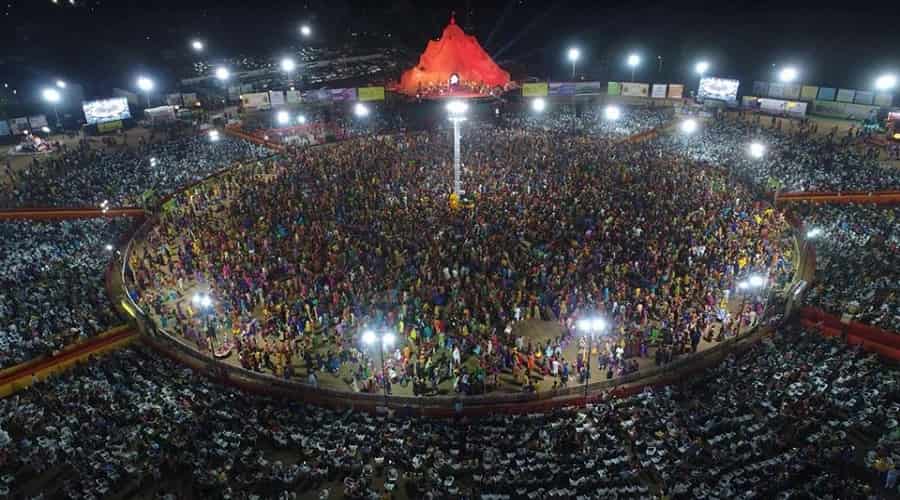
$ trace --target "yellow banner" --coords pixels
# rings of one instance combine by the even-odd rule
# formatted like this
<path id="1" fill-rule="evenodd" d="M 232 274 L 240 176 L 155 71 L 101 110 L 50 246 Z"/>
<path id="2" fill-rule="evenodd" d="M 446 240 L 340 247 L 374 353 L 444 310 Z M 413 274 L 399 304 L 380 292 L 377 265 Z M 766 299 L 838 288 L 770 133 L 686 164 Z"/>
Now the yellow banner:
<path id="1" fill-rule="evenodd" d="M 381 101 L 385 99 L 385 91 L 384 87 L 366 87 L 358 88 L 358 101 Z"/>
<path id="2" fill-rule="evenodd" d="M 97 124 L 97 128 L 99 133 L 104 133 L 117 130 L 123 128 L 123 122 L 120 120 L 110 122 L 102 123 Z"/>
<path id="3" fill-rule="evenodd" d="M 523 84 L 522 89 L 522 95 L 525 97 L 546 97 L 548 94 L 548 82 L 539 82 L 537 83 L 527 83 Z"/>

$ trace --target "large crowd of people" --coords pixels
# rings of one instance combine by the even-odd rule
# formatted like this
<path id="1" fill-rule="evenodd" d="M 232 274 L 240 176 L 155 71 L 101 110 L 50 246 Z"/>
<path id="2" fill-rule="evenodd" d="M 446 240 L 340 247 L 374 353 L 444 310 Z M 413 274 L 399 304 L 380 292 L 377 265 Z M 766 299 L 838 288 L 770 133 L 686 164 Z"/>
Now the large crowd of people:
<path id="1" fill-rule="evenodd" d="M 148 498 L 296 498 L 299 492 L 360 498 L 390 497 L 394 493 L 406 498 L 744 498 L 838 498 L 842 500 L 888 498 L 898 495 L 896 475 L 900 454 L 897 420 L 900 409 L 900 373 L 857 348 L 789 327 L 705 372 L 689 376 L 676 385 L 623 398 L 604 397 L 588 407 L 559 409 L 543 414 L 447 420 L 332 411 L 294 402 L 258 397 L 222 387 L 138 346 L 119 351 L 0 402 L 0 497 L 25 498 L 41 493 L 46 497 L 103 498 L 113 495 Z"/>
<path id="2" fill-rule="evenodd" d="M 62 221 L 16 221 L 0 222 L 0 369 L 51 353 L 70 343 L 102 332 L 119 323 L 107 295 L 104 278 L 106 268 L 121 238 L 132 222 L 129 218 Z"/>
<path id="3" fill-rule="evenodd" d="M 588 349 L 604 352 L 607 378 L 628 373 L 655 347 L 658 362 L 696 350 L 701 338 L 729 338 L 763 313 L 765 300 L 747 300 L 738 312 L 729 307 L 738 281 L 756 273 L 777 284 L 790 274 L 792 257 L 783 242 L 787 226 L 781 214 L 758 203 L 721 173 L 664 155 L 651 144 L 619 145 L 606 137 L 554 131 L 501 128 L 472 123 L 466 127 L 463 183 L 472 202 L 450 207 L 452 142 L 447 134 L 418 133 L 297 150 L 267 165 L 250 165 L 184 194 L 131 257 L 132 292 L 163 329 L 186 337 L 200 348 L 225 356 L 232 348 L 243 367 L 291 378 L 305 363 L 311 384 L 317 371 L 332 373 L 354 390 L 371 391 L 398 383 L 436 390 L 440 381 L 451 380 L 457 392 L 480 393 L 495 387 L 500 373 L 510 373 L 528 391 L 533 376 L 551 377 L 561 385 L 585 375 Z M 398 340 L 387 356 L 387 371 L 363 351 L 362 334 L 366 328 L 393 333 Z M 599 314 L 609 323 L 599 346 L 586 346 L 576 321 Z M 515 325 L 526 320 L 544 320 L 553 334 L 535 343 L 514 334 Z M 193 298 L 199 293 L 212 297 L 205 307 Z M 562 354 L 577 341 L 577 354 Z"/>
<path id="4" fill-rule="evenodd" d="M 735 116 L 722 114 L 718 118 L 705 121 L 695 134 L 672 134 L 665 141 L 671 149 L 697 161 L 726 168 L 739 177 L 755 184 L 766 191 L 870 191 L 900 188 L 900 170 L 881 167 L 878 148 L 871 146 L 859 146 L 852 135 L 839 133 L 836 129 L 829 131 L 819 130 L 820 124 L 811 120 L 799 122 L 753 114 Z M 750 155 L 751 142 L 760 142 L 765 148 L 765 154 L 760 159 Z"/>
<path id="5" fill-rule="evenodd" d="M 266 157 L 272 152 L 258 145 L 221 134 L 219 141 L 211 141 L 207 135 L 194 133 L 171 140 L 152 142 L 139 139 L 136 143 L 118 147 L 98 146 L 85 139 L 73 146 L 64 146 L 60 154 L 44 159 L 35 158 L 33 164 L 23 171 L 13 172 L 8 165 L 5 173 L 13 188 L 0 191 L 0 207 L 7 208 L 31 207 L 98 207 L 106 200 L 112 207 L 131 206 L 143 206 L 161 198 L 194 181 L 199 180 L 242 159 Z"/>
<path id="6" fill-rule="evenodd" d="M 900 332 L 900 212 L 894 207 L 830 205 L 809 206 L 802 214 L 807 230 L 807 237 L 815 245 L 817 270 L 815 283 L 808 296 L 811 304 L 838 315 L 851 314 L 858 321 L 876 326 L 889 331 Z"/>
<path id="7" fill-rule="evenodd" d="M 607 108 L 592 106 L 579 107 L 577 111 L 570 105 L 561 104 L 540 112 L 530 109 L 523 109 L 516 113 L 503 114 L 503 124 L 511 128 L 537 128 L 545 130 L 570 131 L 604 137 L 626 137 L 662 127 L 671 123 L 674 119 L 672 107 L 641 107 L 637 106 L 621 107 L 612 106 L 616 115 L 608 116 Z"/>

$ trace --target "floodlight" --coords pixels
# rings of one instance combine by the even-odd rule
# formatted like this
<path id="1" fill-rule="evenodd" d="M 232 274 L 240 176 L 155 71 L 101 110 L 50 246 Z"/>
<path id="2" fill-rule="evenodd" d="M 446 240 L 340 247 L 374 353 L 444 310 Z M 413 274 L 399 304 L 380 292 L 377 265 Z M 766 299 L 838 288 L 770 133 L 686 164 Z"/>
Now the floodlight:
<path id="1" fill-rule="evenodd" d="M 276 116 L 277 123 L 281 125 L 285 125 L 289 123 L 290 119 L 290 114 L 286 111 L 279 111 Z"/>
<path id="2" fill-rule="evenodd" d="M 592 329 L 597 332 L 604 330 L 606 327 L 606 323 L 604 319 L 600 318 L 594 318 L 591 322 Z"/>
<path id="3" fill-rule="evenodd" d="M 627 65 L 633 68 L 640 64 L 640 56 L 636 54 L 630 54 L 627 59 Z"/>
<path id="4" fill-rule="evenodd" d="M 750 155 L 754 158 L 762 158 L 765 153 L 765 146 L 759 142 L 751 143 L 749 150 L 750 150 Z"/>
<path id="5" fill-rule="evenodd" d="M 148 92 L 152 90 L 154 86 L 154 82 L 148 77 L 141 76 L 137 80 L 137 85 L 140 90 L 144 92 Z"/>
<path id="6" fill-rule="evenodd" d="M 798 75 L 797 69 L 789 66 L 782 69 L 779 73 L 779 79 L 783 82 L 792 82 L 797 79 Z"/>
<path id="7" fill-rule="evenodd" d="M 304 124 L 306 123 L 306 119 L 304 115 L 298 115 L 297 118 L 297 122 L 300 124 Z"/>
<path id="8" fill-rule="evenodd" d="M 706 61 L 700 61 L 696 63 L 695 68 L 696 73 L 697 73 L 702 76 L 703 75 L 707 72 L 710 66 L 710 64 Z"/>
<path id="9" fill-rule="evenodd" d="M 364 331 L 362 336 L 362 340 L 364 344 L 370 345 L 374 343 L 376 339 L 376 334 L 371 330 L 368 330 Z"/>
<path id="10" fill-rule="evenodd" d="M 447 111 L 452 115 L 460 115 L 464 114 L 467 110 L 468 106 L 465 102 L 458 100 L 454 100 L 449 102 L 446 106 Z"/>
<path id="11" fill-rule="evenodd" d="M 356 116 L 361 118 L 369 115 L 369 108 L 365 105 L 361 103 L 356 103 L 354 107 L 354 113 Z"/>
<path id="12" fill-rule="evenodd" d="M 895 87 L 897 83 L 897 76 L 893 74 L 886 74 L 881 76 L 876 79 L 875 84 L 876 89 L 882 91 L 889 90 Z"/>
<path id="13" fill-rule="evenodd" d="M 215 70 L 215 74 L 216 78 L 223 81 L 229 79 L 230 77 L 230 73 L 228 69 L 224 67 L 220 67 Z"/>
<path id="14" fill-rule="evenodd" d="M 680 127 L 681 131 L 687 134 L 692 134 L 697 130 L 698 126 L 696 120 L 692 119 L 686 119 L 681 123 Z"/>
<path id="15" fill-rule="evenodd" d="M 541 112 L 545 110 L 546 105 L 546 101 L 542 98 L 535 98 L 532 102 L 532 109 L 536 112 Z"/>
<path id="16" fill-rule="evenodd" d="M 218 131 L 219 130 L 210 130 L 209 133 L 209 137 L 211 141 L 215 142 L 219 140 L 220 139 L 220 135 Z"/>
<path id="17" fill-rule="evenodd" d="M 209 295 L 205 294 L 203 294 L 200 298 L 200 305 L 205 308 L 207 308 L 211 306 L 212 302 L 212 300 Z"/>
<path id="18" fill-rule="evenodd" d="M 61 95 L 59 91 L 54 88 L 45 88 L 42 92 L 42 96 L 45 101 L 52 103 L 58 103 L 61 99 Z"/>
<path id="19" fill-rule="evenodd" d="M 824 231 L 820 228 L 814 228 L 809 230 L 806 234 L 806 238 L 809 239 L 814 239 L 821 235 Z"/>
<path id="20" fill-rule="evenodd" d="M 191 43 L 193 50 L 198 52 L 203 51 L 204 47 L 204 45 L 202 41 L 198 40 L 193 40 Z"/>
<path id="21" fill-rule="evenodd" d="M 109 252 L 111 252 L 113 249 L 114 248 L 113 245 L 110 244 L 106 244 L 105 246 L 105 250 Z"/>
<path id="22" fill-rule="evenodd" d="M 753 275 L 749 277 L 749 283 L 751 287 L 757 288 L 763 286 L 767 281 L 765 277 L 758 275 Z"/>
<path id="23" fill-rule="evenodd" d="M 50 129 L 48 126 L 43 126 L 42 125 L 41 130 L 43 133 L 47 133 L 49 134 L 51 130 Z"/>
<path id="24" fill-rule="evenodd" d="M 305 37 L 309 37 L 311 34 L 311 26 L 305 24 L 300 26 L 300 33 Z"/>
<path id="25" fill-rule="evenodd" d="M 281 60 L 281 69 L 285 72 L 289 73 L 294 71 L 296 67 L 294 60 L 290 58 L 285 58 Z"/>
<path id="26" fill-rule="evenodd" d="M 65 89 L 67 86 L 66 82 L 62 80 L 58 80 L 54 83 L 56 83 L 56 86 L 62 89 Z"/>
<path id="27" fill-rule="evenodd" d="M 618 120 L 621 116 L 621 111 L 619 107 L 612 105 L 608 105 L 604 111 L 604 115 L 607 120 L 613 121 Z"/>
<path id="28" fill-rule="evenodd" d="M 382 335 L 382 344 L 386 347 L 391 347 L 394 343 L 396 341 L 396 337 L 394 333 L 390 332 L 387 332 Z"/>
<path id="29" fill-rule="evenodd" d="M 573 48 L 568 49 L 567 56 L 569 61 L 574 62 L 578 61 L 580 58 L 580 50 L 577 48 L 573 47 Z"/>

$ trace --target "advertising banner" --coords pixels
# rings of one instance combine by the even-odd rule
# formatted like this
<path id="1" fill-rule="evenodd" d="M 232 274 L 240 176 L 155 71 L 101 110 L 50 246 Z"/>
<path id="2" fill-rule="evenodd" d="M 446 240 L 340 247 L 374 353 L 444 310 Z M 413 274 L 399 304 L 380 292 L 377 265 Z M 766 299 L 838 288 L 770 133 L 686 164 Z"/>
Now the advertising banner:
<path id="1" fill-rule="evenodd" d="M 803 85 L 801 91 L 800 98 L 806 100 L 813 101 L 817 98 L 819 88 L 817 86 L 813 86 Z"/>
<path id="2" fill-rule="evenodd" d="M 760 105 L 758 97 L 752 96 L 742 96 L 742 106 L 746 108 L 758 108 Z"/>
<path id="3" fill-rule="evenodd" d="M 29 123 L 32 130 L 38 130 L 49 125 L 45 115 L 36 115 L 29 117 Z"/>
<path id="4" fill-rule="evenodd" d="M 548 83 L 548 96 L 571 96 L 575 95 L 575 83 Z"/>
<path id="5" fill-rule="evenodd" d="M 834 88 L 824 87 L 820 87 L 817 99 L 817 101 L 831 101 L 835 100 L 837 90 Z"/>
<path id="6" fill-rule="evenodd" d="M 599 95 L 604 93 L 607 87 L 603 82 L 595 81 L 590 81 L 586 82 L 577 82 L 575 85 L 575 91 L 576 95 Z"/>
<path id="7" fill-rule="evenodd" d="M 182 96 L 184 106 L 196 106 L 198 102 L 197 95 L 196 93 L 183 93 Z"/>
<path id="8" fill-rule="evenodd" d="M 266 110 L 271 108 L 270 97 L 268 92 L 261 92 L 257 93 L 249 93 L 241 95 L 241 102 L 244 109 L 251 110 Z"/>
<path id="9" fill-rule="evenodd" d="M 178 92 L 173 94 L 167 94 L 166 99 L 166 103 L 171 106 L 178 106 L 182 105 L 182 96 Z"/>
<path id="10" fill-rule="evenodd" d="M 358 100 L 363 101 L 381 101 L 385 100 L 385 89 L 381 86 L 375 86 L 373 87 L 362 87 L 357 89 Z M 525 90 L 523 86 L 523 96 Z M 546 96 L 546 89 L 544 94 Z"/>
<path id="11" fill-rule="evenodd" d="M 768 95 L 769 91 L 769 83 L 764 81 L 755 81 L 753 85 L 753 94 L 757 96 L 764 96 Z"/>
<path id="12" fill-rule="evenodd" d="M 619 82 L 608 82 L 607 87 L 607 95 L 612 96 L 617 96 L 621 95 L 621 86 Z"/>
<path id="13" fill-rule="evenodd" d="M 759 109 L 763 112 L 770 114 L 791 116 L 798 117 L 802 117 L 806 115 L 807 107 L 807 103 L 803 102 L 764 98 L 758 99 L 759 105 Z"/>
<path id="14" fill-rule="evenodd" d="M 653 84 L 652 87 L 651 98 L 666 98 L 667 84 Z"/>
<path id="15" fill-rule="evenodd" d="M 874 99 L 874 104 L 878 106 L 884 107 L 888 107 L 892 105 L 892 94 L 877 94 Z"/>
<path id="16" fill-rule="evenodd" d="M 352 101 L 357 99 L 357 95 L 356 88 L 344 88 L 340 89 L 330 89 L 329 91 L 332 101 Z"/>
<path id="17" fill-rule="evenodd" d="M 668 89 L 668 99 L 683 99 L 684 85 L 680 84 L 669 84 Z"/>
<path id="18" fill-rule="evenodd" d="M 808 103 L 804 102 L 794 101 L 789 101 L 785 103 L 785 113 L 790 116 L 798 117 L 802 117 L 806 115 L 808 106 Z"/>
<path id="19" fill-rule="evenodd" d="M 649 91 L 649 84 L 643 83 L 622 83 L 622 96 L 644 97 L 648 97 Z"/>
<path id="20" fill-rule="evenodd" d="M 286 102 L 290 104 L 299 103 L 301 102 L 301 92 L 297 90 L 289 90 L 285 92 L 286 96 Z"/>
<path id="21" fill-rule="evenodd" d="M 775 98 L 780 98 L 784 97 L 784 83 L 779 83 L 773 82 L 769 85 L 769 89 L 768 96 Z"/>
<path id="22" fill-rule="evenodd" d="M 278 91 L 269 91 L 270 97 L 270 102 L 271 106 L 280 106 L 285 104 L 285 99 L 283 91 L 278 90 Z"/>
<path id="23" fill-rule="evenodd" d="M 14 118 L 9 121 L 9 125 L 12 135 L 18 135 L 22 134 L 27 130 L 29 130 L 28 120 L 27 117 L 20 117 L 18 118 Z"/>
<path id="24" fill-rule="evenodd" d="M 871 117 L 873 113 L 877 113 L 878 107 L 834 101 L 815 101 L 814 114 L 845 119 L 849 119 L 862 120 Z"/>
<path id="25" fill-rule="evenodd" d="M 0 137 L 7 136 L 9 136 L 11 132 L 10 129 L 9 124 L 4 120 L 0 120 Z"/>
<path id="26" fill-rule="evenodd" d="M 106 122 L 97 124 L 97 129 L 99 133 L 104 133 L 113 131 L 121 129 L 123 127 L 123 123 L 121 120 Z"/>
<path id="27" fill-rule="evenodd" d="M 836 100 L 840 102 L 852 103 L 855 95 L 855 90 L 849 89 L 839 89 L 838 91 Z"/>
<path id="28" fill-rule="evenodd" d="M 857 91 L 853 102 L 857 104 L 870 105 L 873 103 L 874 97 L 874 93 L 870 91 Z"/>
<path id="29" fill-rule="evenodd" d="M 801 85 L 797 84 L 785 84 L 784 89 L 784 97 L 788 99 L 799 99 L 801 89 Z"/>

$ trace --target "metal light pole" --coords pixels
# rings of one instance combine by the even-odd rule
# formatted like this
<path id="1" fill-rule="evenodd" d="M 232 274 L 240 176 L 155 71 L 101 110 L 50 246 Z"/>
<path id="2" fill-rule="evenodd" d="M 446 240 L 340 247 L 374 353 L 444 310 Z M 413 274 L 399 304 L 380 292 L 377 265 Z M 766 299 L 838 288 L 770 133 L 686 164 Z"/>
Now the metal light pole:
<path id="1" fill-rule="evenodd" d="M 384 397 L 384 406 L 388 406 L 388 396 L 387 386 L 389 382 L 387 375 L 386 366 L 384 359 L 384 350 L 392 346 L 395 340 L 394 334 L 390 332 L 386 332 L 381 334 L 377 334 L 371 330 L 366 330 L 363 334 L 362 339 L 365 344 L 370 345 L 377 343 L 379 348 L 379 356 L 381 364 L 383 393 Z"/>
<path id="2" fill-rule="evenodd" d="M 589 336 L 589 343 L 586 354 L 586 365 L 587 371 L 584 386 L 584 392 L 585 404 L 587 402 L 589 386 L 591 381 L 591 358 L 595 335 L 606 328 L 606 323 L 604 319 L 599 317 L 595 318 L 586 318 L 578 321 L 576 327 L 584 333 L 586 337 Z"/>
<path id="3" fill-rule="evenodd" d="M 461 140 L 460 133 L 460 124 L 467 119 L 464 115 L 468 107 L 463 101 L 452 101 L 447 104 L 447 109 L 450 115 L 449 119 L 453 125 L 454 141 L 454 157 L 453 161 L 454 177 L 453 192 L 458 196 L 462 196 L 461 179 L 461 173 L 460 144 Z"/>

